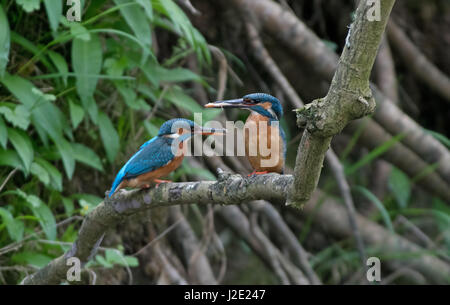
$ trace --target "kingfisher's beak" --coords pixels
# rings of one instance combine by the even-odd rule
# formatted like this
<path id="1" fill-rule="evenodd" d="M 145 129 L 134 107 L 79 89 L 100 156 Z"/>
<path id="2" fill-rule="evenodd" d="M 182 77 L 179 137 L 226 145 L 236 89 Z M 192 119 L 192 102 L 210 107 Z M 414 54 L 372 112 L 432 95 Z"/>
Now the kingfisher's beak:
<path id="1" fill-rule="evenodd" d="M 225 134 L 227 130 L 222 128 L 212 128 L 202 127 L 199 129 L 194 130 L 194 134 L 211 135 L 223 135 Z"/>
<path id="2" fill-rule="evenodd" d="M 253 105 L 253 104 L 246 102 L 244 99 L 240 98 L 238 99 L 226 100 L 222 101 L 218 101 L 206 104 L 204 107 L 207 108 L 248 108 Z"/>

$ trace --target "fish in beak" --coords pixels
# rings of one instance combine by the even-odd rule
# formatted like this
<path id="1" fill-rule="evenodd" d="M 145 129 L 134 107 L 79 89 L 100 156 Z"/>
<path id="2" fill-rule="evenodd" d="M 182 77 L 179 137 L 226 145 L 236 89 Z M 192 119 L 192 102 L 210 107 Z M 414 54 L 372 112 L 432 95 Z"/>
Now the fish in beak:
<path id="1" fill-rule="evenodd" d="M 251 103 L 249 99 L 238 98 L 240 99 L 235 99 L 220 101 L 209 103 L 204 106 L 206 108 L 248 108 L 255 105 L 256 104 Z"/>

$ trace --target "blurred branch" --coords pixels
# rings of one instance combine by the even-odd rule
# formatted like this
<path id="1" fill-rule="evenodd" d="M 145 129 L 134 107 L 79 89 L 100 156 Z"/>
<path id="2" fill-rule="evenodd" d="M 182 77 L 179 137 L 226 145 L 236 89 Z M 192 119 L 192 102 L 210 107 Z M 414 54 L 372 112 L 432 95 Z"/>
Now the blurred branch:
<path id="1" fill-rule="evenodd" d="M 409 69 L 420 79 L 431 88 L 441 95 L 447 102 L 450 102 L 450 79 L 442 72 L 430 61 L 426 57 L 414 44 L 407 36 L 400 27 L 396 25 L 394 21 L 390 21 L 387 28 L 387 33 L 390 41 L 395 49 L 399 54 L 405 65 Z"/>
<path id="2" fill-rule="evenodd" d="M 255 223 L 251 223 L 245 214 L 236 206 L 227 206 L 217 210 L 218 214 L 223 220 L 233 231 L 236 235 L 243 239 L 246 243 L 262 260 L 276 275 L 282 284 L 290 284 L 289 278 L 295 277 L 299 283 L 308 284 L 309 282 L 303 275 L 301 271 L 295 267 L 296 271 L 295 274 L 300 275 L 300 277 L 294 275 L 290 276 L 292 270 L 286 270 L 280 260 L 280 255 L 279 251 Z"/>
<path id="3" fill-rule="evenodd" d="M 170 207 L 169 214 L 169 221 L 172 223 L 181 222 L 171 231 L 170 236 L 177 241 L 176 245 L 180 247 L 181 260 L 185 263 L 188 275 L 195 284 L 216 284 L 216 280 L 209 262 L 202 249 L 200 249 L 200 244 L 190 225 L 181 212 L 179 206 Z"/>
<path id="4" fill-rule="evenodd" d="M 318 37 L 296 16 L 273 1 L 269 0 L 254 1 L 250 0 L 232 0 L 236 8 L 253 14 L 265 31 L 271 34 L 282 43 L 283 47 L 285 47 L 302 60 L 305 64 L 309 64 L 317 74 L 330 81 L 337 68 L 338 58 L 336 54 L 326 46 L 324 42 Z M 388 99 L 377 90 L 376 86 L 371 84 L 372 89 L 377 105 L 374 117 L 377 122 L 372 119 L 367 121 L 366 126 L 367 132 L 374 145 L 375 141 L 377 146 L 383 144 L 371 133 L 377 133 L 379 128 L 385 128 L 384 134 L 388 132 L 394 135 L 405 133 L 402 143 L 395 143 L 389 151 L 395 151 L 400 158 L 396 159 L 401 161 L 401 151 L 408 149 L 414 152 L 414 156 L 422 159 L 422 163 L 437 164 L 436 173 L 430 173 L 419 183 L 426 184 L 428 190 L 436 190 L 431 183 L 426 182 L 430 176 L 435 176 L 434 180 L 439 180 L 436 174 L 441 175 L 440 183 L 446 185 L 447 190 L 450 189 L 450 184 L 445 181 L 450 181 L 450 153 L 445 146 L 431 135 L 425 132 L 423 128 L 405 114 Z M 413 174 L 408 165 L 393 163 L 413 177 L 427 169 L 428 164 L 422 167 L 414 166 L 416 170 Z M 449 191 L 443 193 L 442 190 L 436 194 L 450 201 Z"/>
<path id="5" fill-rule="evenodd" d="M 17 172 L 18 168 L 16 168 L 12 170 L 7 176 L 3 182 L 0 186 L 0 192 L 1 192 L 7 183 L 15 174 Z"/>
<path id="6" fill-rule="evenodd" d="M 381 21 L 370 21 L 367 16 L 370 8 L 365 1 L 361 1 L 356 12 L 355 20 L 349 30 L 345 47 L 340 59 L 338 66 L 327 95 L 323 98 L 316 100 L 297 111 L 298 122 L 306 128 L 298 149 L 295 170 L 293 187 L 289 195 L 287 204 L 291 204 L 300 207 L 309 200 L 317 185 L 320 175 L 325 154 L 331 142 L 332 137 L 340 132 L 352 120 L 371 114 L 375 109 L 375 103 L 369 85 L 370 74 L 385 27 L 395 0 L 383 1 L 380 10 Z"/>
<path id="7" fill-rule="evenodd" d="M 365 267 L 367 259 L 366 254 L 364 243 L 361 236 L 356 219 L 356 212 L 350 190 L 350 187 L 346 179 L 343 167 L 335 153 L 330 149 L 326 154 L 326 158 L 328 163 L 331 168 L 336 180 L 348 213 L 350 226 L 352 228 L 352 232 L 356 242 L 362 264 Z"/>
<path id="8" fill-rule="evenodd" d="M 398 104 L 398 94 L 397 77 L 395 69 L 395 64 L 392 55 L 391 49 L 388 41 L 385 34 L 383 37 L 374 66 L 374 73 L 376 82 L 380 90 L 384 94 L 393 102 Z"/>
<path id="9" fill-rule="evenodd" d="M 261 63 L 271 75 L 273 79 L 283 90 L 294 106 L 298 108 L 303 106 L 303 102 L 289 82 L 270 55 L 263 43 L 258 33 L 257 27 L 248 21 L 245 22 L 250 43 L 252 47 L 254 52 L 252 53 Z"/>
<path id="10" fill-rule="evenodd" d="M 385 33 L 382 40 L 374 65 L 374 78 L 376 83 L 382 92 L 393 102 L 397 104 L 399 103 L 397 77 L 395 69 L 395 64 L 392 55 L 391 49 Z M 381 200 L 384 198 L 387 190 L 387 182 L 391 172 L 392 166 L 383 160 L 376 160 L 374 165 L 373 176 L 372 174 L 370 184 L 372 192 Z M 369 215 L 375 207 L 373 205 L 369 205 L 368 211 L 364 214 Z"/>
<path id="11" fill-rule="evenodd" d="M 218 61 L 219 63 L 218 82 L 218 86 L 216 99 L 221 101 L 224 97 L 225 89 L 226 89 L 228 65 L 227 60 L 225 56 L 221 50 L 215 46 L 209 45 L 209 48 Z"/>
<path id="12" fill-rule="evenodd" d="M 301 245 L 296 237 L 275 208 L 267 202 L 261 201 L 257 204 L 251 204 L 252 209 L 260 211 L 262 215 L 266 218 L 276 233 L 276 238 L 278 238 L 282 244 L 284 244 L 296 265 L 302 268 L 306 274 L 311 284 L 317 285 L 322 284 L 319 278 L 312 268 L 308 260 L 307 254 L 305 250 Z"/>
<path id="13" fill-rule="evenodd" d="M 184 7 L 191 13 L 194 15 L 201 15 L 201 12 L 196 9 L 189 0 L 178 0 L 179 3 Z"/>
<path id="14" fill-rule="evenodd" d="M 234 205 L 260 199 L 276 202 L 283 202 L 293 182 L 293 177 L 289 175 L 268 174 L 244 178 L 239 175 L 233 175 L 219 171 L 219 181 L 210 181 L 160 184 L 157 188 L 145 190 L 122 191 L 111 198 L 107 198 L 85 217 L 77 239 L 68 252 L 52 261 L 46 266 L 23 280 L 22 284 L 56 284 L 66 279 L 66 274 L 70 266 L 66 265 L 67 258 L 76 257 L 84 263 L 90 260 L 95 254 L 106 231 L 129 216 L 156 207 L 189 204 L 225 204 Z M 424 252 L 422 248 L 407 240 L 397 235 L 392 234 L 381 226 L 357 214 L 357 223 L 365 242 L 374 246 L 385 254 L 403 252 L 422 254 L 408 260 L 418 271 L 434 282 L 441 283 L 446 283 L 450 269 L 449 265 L 432 255 Z M 309 214 L 314 213 L 316 221 L 324 224 L 334 234 L 347 237 L 352 235 L 352 229 L 348 223 L 348 215 L 344 208 L 330 198 L 326 198 L 321 208 L 317 209 L 318 202 L 323 202 L 321 192 L 317 191 L 310 202 L 305 206 L 304 213 Z M 390 260 L 385 263 L 390 264 Z"/>

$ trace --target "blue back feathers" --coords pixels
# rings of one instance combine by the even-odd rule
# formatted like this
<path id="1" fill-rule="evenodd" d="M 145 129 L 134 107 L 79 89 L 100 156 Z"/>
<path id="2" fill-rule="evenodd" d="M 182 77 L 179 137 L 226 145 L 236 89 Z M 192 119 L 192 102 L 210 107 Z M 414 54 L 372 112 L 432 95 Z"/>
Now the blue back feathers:
<path id="1" fill-rule="evenodd" d="M 110 198 L 121 182 L 125 179 L 133 178 L 145 173 L 153 171 L 163 166 L 172 161 L 175 156 L 172 151 L 173 138 L 165 137 L 163 136 L 176 133 L 179 128 L 192 129 L 195 125 L 195 123 L 186 119 L 176 118 L 165 122 L 160 128 L 157 136 L 146 142 L 140 147 L 139 151 L 134 154 L 120 170 L 115 179 L 109 193 Z M 179 137 L 176 141 L 180 142 L 187 139 L 192 134 L 186 134 Z"/>

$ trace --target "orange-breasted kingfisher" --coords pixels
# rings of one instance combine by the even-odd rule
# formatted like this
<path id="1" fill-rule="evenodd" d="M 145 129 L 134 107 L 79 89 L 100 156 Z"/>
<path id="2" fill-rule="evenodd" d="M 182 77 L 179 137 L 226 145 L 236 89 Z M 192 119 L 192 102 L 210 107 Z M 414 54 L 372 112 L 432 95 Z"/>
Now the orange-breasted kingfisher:
<path id="1" fill-rule="evenodd" d="M 219 101 L 206 104 L 205 107 L 210 108 L 239 108 L 251 110 L 251 113 L 247 119 L 244 126 L 245 132 L 245 147 L 246 155 L 255 172 L 249 175 L 259 174 L 264 174 L 270 172 L 283 173 L 287 147 L 285 133 L 280 124 L 279 121 L 283 114 L 283 110 L 280 101 L 272 95 L 261 93 L 252 93 L 238 99 Z M 252 128 L 256 128 L 256 132 L 252 133 L 248 131 Z M 270 151 L 268 154 L 264 149 Z M 265 149 L 264 144 L 267 146 Z"/>
<path id="2" fill-rule="evenodd" d="M 224 134 L 226 129 L 209 128 L 203 127 L 190 120 L 179 118 L 175 118 L 165 122 L 160 128 L 157 136 L 144 143 L 140 148 L 128 161 L 120 170 L 115 179 L 109 193 L 109 198 L 117 191 L 125 187 L 138 188 L 149 188 L 151 183 L 171 182 L 167 180 L 160 180 L 159 178 L 167 175 L 176 169 L 181 165 L 187 147 L 183 144 L 195 134 L 211 135 L 216 134 Z"/>

